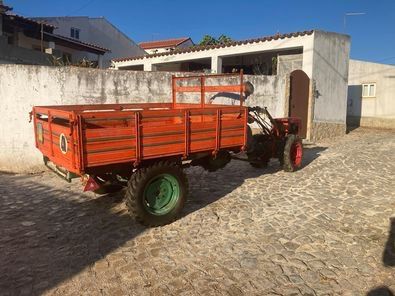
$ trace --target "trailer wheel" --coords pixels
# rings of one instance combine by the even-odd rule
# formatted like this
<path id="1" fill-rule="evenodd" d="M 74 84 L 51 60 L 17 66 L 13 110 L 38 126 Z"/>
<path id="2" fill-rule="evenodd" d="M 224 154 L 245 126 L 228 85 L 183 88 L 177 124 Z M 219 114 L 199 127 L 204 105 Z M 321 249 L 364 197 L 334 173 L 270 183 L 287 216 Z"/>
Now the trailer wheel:
<path id="1" fill-rule="evenodd" d="M 158 226 L 168 224 L 175 220 L 181 211 L 187 198 L 188 190 L 188 183 L 187 178 L 180 165 L 169 161 L 160 161 L 150 166 L 139 169 L 131 176 L 126 193 L 126 203 L 130 212 L 138 222 L 148 226 Z"/>
<path id="2" fill-rule="evenodd" d="M 298 136 L 292 134 L 287 137 L 284 149 L 283 158 L 283 167 L 284 171 L 291 172 L 292 172 L 300 168 L 302 163 L 303 152 L 303 148 L 302 141 Z"/>

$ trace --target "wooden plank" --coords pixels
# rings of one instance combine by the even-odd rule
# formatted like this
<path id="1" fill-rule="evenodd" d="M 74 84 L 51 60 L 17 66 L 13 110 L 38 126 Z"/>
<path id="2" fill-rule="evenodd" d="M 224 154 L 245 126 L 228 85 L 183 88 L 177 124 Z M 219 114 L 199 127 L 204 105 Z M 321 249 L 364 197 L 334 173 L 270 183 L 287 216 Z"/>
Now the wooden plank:
<path id="1" fill-rule="evenodd" d="M 166 110 L 154 110 L 150 107 L 163 105 L 125 104 L 136 108 L 140 106 L 146 108 L 140 112 L 141 120 L 136 123 L 136 112 L 114 110 L 110 111 L 99 108 L 108 108 L 108 105 L 99 107 L 89 106 L 84 106 L 77 108 L 78 112 L 93 110 L 95 112 L 78 113 L 81 118 L 81 124 L 73 129 L 74 134 L 70 135 L 71 130 L 67 120 L 64 124 L 49 123 L 44 119 L 37 118 L 37 122 L 42 123 L 44 134 L 44 143 L 38 143 L 38 147 L 44 155 L 50 155 L 55 163 L 71 171 L 76 171 L 72 166 L 72 159 L 74 158 L 77 172 L 83 172 L 86 168 L 119 163 L 131 163 L 141 160 L 177 155 L 181 157 L 189 154 L 204 151 L 211 152 L 215 149 L 234 148 L 240 148 L 245 142 L 246 109 L 238 106 L 214 106 L 206 105 L 204 109 L 195 104 L 177 104 L 176 109 Z M 37 109 L 46 114 L 54 111 L 55 115 L 71 114 L 74 108 L 66 107 L 71 112 L 60 109 L 41 107 Z M 61 153 L 59 146 L 59 137 L 62 132 L 66 137 L 69 148 L 66 154 Z M 136 146 L 136 124 L 140 125 L 140 135 L 138 147 Z M 220 123 L 216 118 L 220 109 Z M 188 120 L 188 125 L 186 128 L 186 120 Z"/>
<path id="2" fill-rule="evenodd" d="M 204 89 L 206 93 L 207 92 L 218 92 L 216 93 L 223 92 L 240 93 L 240 84 L 236 84 L 238 85 L 205 85 Z M 176 86 L 175 89 L 176 92 L 187 93 L 195 93 L 193 92 L 200 93 L 201 91 L 201 87 L 200 85 L 196 85 L 194 86 Z"/>

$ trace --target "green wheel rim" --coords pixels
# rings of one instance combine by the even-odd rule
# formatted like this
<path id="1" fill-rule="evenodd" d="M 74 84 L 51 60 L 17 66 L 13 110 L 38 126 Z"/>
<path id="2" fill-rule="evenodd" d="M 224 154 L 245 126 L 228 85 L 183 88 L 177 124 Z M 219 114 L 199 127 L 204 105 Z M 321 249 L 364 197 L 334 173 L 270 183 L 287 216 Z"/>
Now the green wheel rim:
<path id="1" fill-rule="evenodd" d="M 178 179 L 172 175 L 168 174 L 162 174 L 155 177 L 148 182 L 145 188 L 144 193 L 144 205 L 148 212 L 154 215 L 164 215 L 170 212 L 176 205 L 180 197 L 180 185 Z"/>

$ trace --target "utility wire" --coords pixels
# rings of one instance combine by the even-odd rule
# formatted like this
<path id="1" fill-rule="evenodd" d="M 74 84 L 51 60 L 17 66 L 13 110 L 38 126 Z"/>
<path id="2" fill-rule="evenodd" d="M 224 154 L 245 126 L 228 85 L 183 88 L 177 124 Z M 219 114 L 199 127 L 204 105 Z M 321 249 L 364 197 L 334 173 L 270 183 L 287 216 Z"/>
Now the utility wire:
<path id="1" fill-rule="evenodd" d="M 80 7 L 68 13 L 66 16 L 71 16 L 71 15 L 76 13 L 84 9 L 90 5 L 95 1 L 97 0 L 90 0 L 88 1 Z"/>

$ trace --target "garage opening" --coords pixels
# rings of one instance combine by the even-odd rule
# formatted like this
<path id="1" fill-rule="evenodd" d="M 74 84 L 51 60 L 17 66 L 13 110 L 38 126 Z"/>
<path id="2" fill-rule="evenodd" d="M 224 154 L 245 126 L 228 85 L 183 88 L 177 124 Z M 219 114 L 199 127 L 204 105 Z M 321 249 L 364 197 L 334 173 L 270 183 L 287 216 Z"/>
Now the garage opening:
<path id="1" fill-rule="evenodd" d="M 162 71 L 175 72 L 179 71 L 184 72 L 193 72 L 210 73 L 211 65 L 211 59 L 209 58 L 204 58 L 202 59 L 197 59 L 192 61 L 184 62 L 163 63 L 155 65 L 156 67 L 156 71 Z"/>
<path id="2" fill-rule="evenodd" d="M 277 75 L 282 74 L 287 71 L 290 67 L 294 69 L 302 67 L 302 49 L 298 49 L 275 51 L 268 51 L 252 54 L 247 54 L 227 57 L 223 57 L 222 60 L 223 73 L 239 72 L 242 68 L 245 74 L 256 75 Z"/>

